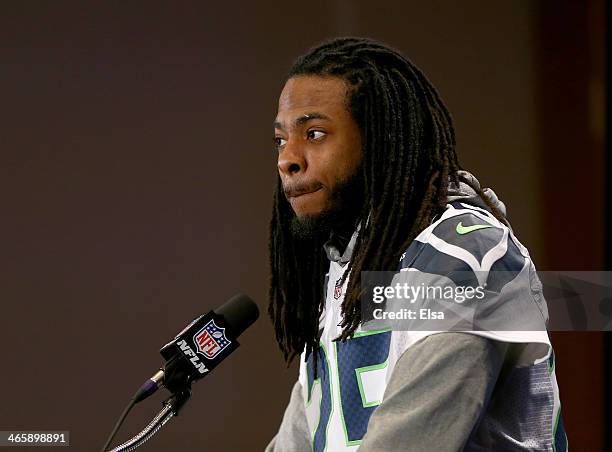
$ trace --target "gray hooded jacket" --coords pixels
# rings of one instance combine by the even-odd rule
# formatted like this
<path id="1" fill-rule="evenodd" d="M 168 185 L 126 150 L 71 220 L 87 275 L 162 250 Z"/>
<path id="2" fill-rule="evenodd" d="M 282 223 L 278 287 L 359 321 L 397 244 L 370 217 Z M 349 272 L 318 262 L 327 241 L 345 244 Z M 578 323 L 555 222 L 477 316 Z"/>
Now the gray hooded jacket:
<path id="1" fill-rule="evenodd" d="M 394 369 L 386 388 L 382 402 L 373 413 L 368 424 L 367 431 L 359 447 L 359 452 L 410 451 L 459 451 L 464 449 L 471 435 L 477 427 L 482 414 L 488 403 L 503 365 L 508 348 L 506 344 L 474 335 L 455 332 L 448 332 L 429 336 L 408 349 L 401 357 Z M 306 419 L 301 388 L 299 380 L 294 386 L 278 432 L 264 452 L 292 452 L 312 450 L 312 439 Z M 457 201 L 487 207 L 471 186 L 480 187 L 478 180 L 468 171 L 459 171 L 460 186 L 449 185 L 448 202 Z M 347 262 L 352 252 L 352 241 L 342 255 L 337 251 L 326 249 L 330 260 Z M 506 208 L 491 189 L 484 188 L 484 194 L 505 216 Z"/>

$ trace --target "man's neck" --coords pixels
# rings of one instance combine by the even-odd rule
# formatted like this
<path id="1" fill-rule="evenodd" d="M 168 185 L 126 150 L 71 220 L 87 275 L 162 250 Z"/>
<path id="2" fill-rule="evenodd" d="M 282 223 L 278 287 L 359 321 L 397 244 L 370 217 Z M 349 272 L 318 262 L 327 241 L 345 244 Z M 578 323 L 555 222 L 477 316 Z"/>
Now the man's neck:
<path id="1" fill-rule="evenodd" d="M 346 222 L 342 224 L 342 228 L 337 223 L 330 233 L 329 239 L 323 246 L 327 256 L 330 261 L 339 263 L 340 265 L 344 265 L 351 259 L 354 246 L 359 227 L 356 220 L 354 224 Z"/>
<path id="2" fill-rule="evenodd" d="M 346 249 L 352 235 L 352 232 L 348 233 L 344 231 L 340 232 L 332 231 L 330 236 L 330 240 L 339 252 L 342 255 Z"/>
<path id="3" fill-rule="evenodd" d="M 343 254 L 355 231 L 357 227 L 357 219 L 352 220 L 344 222 L 334 225 L 331 232 L 330 238 L 334 243 L 340 253 Z"/>

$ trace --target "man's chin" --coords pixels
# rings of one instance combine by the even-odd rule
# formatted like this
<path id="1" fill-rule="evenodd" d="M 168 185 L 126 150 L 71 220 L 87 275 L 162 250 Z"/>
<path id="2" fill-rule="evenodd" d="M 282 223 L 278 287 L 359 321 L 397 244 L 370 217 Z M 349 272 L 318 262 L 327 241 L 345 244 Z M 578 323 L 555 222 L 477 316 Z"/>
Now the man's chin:
<path id="1" fill-rule="evenodd" d="M 320 239 L 327 240 L 330 234 L 333 221 L 331 214 L 324 212 L 317 214 L 295 215 L 291 221 L 291 231 L 294 236 L 300 239 Z"/>

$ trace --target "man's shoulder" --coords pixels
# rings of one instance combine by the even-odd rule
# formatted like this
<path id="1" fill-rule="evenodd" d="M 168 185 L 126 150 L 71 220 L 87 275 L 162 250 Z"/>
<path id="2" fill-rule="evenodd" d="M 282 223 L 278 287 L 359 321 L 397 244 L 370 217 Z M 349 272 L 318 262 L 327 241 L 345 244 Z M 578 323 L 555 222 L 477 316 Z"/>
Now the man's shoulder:
<path id="1" fill-rule="evenodd" d="M 447 203 L 445 210 L 424 230 L 418 235 L 400 259 L 399 271 L 414 270 L 447 276 L 452 273 L 463 272 L 479 272 L 502 271 L 519 272 L 529 261 L 529 252 L 516 238 L 509 227 L 498 220 L 486 209 L 460 202 Z"/>

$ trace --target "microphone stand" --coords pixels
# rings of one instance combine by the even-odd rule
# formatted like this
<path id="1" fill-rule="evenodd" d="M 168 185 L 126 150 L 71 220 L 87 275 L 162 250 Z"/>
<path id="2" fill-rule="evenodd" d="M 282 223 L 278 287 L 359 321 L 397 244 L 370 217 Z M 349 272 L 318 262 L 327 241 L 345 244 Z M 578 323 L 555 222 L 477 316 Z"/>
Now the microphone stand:
<path id="1" fill-rule="evenodd" d="M 177 416 L 180 410 L 191 397 L 191 391 L 188 387 L 187 389 L 177 392 L 164 401 L 162 409 L 142 431 L 124 443 L 110 450 L 109 452 L 125 452 L 132 451 L 143 444 L 157 433 L 173 416 Z"/>
<path id="2" fill-rule="evenodd" d="M 160 353 L 166 361 L 166 365 L 145 382 L 131 399 L 119 418 L 102 449 L 103 452 L 124 452 L 136 449 L 157 433 L 172 417 L 176 416 L 191 396 L 191 383 L 204 377 L 240 345 L 236 338 L 257 319 L 259 311 L 256 304 L 245 295 L 238 294 L 216 310 L 200 316 L 187 325 L 174 339 L 162 347 Z M 129 413 L 134 406 L 154 393 L 163 385 L 172 395 L 163 403 L 163 408 L 143 430 L 128 441 L 114 448 L 109 448 L 118 431 Z M 197 356 L 201 351 L 205 356 Z"/>

